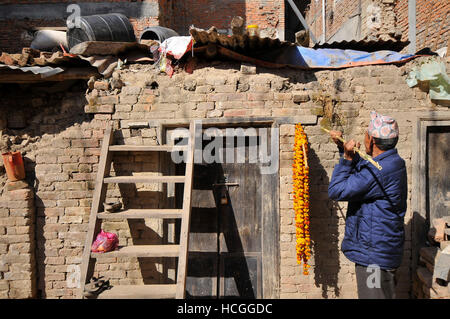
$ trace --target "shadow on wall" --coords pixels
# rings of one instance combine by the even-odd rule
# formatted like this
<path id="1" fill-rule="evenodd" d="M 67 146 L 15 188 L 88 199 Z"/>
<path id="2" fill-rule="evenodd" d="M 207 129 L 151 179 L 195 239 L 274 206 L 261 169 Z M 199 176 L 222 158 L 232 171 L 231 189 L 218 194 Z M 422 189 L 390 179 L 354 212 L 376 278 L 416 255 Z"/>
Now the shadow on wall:
<path id="1" fill-rule="evenodd" d="M 50 177 L 55 175 L 50 166 L 57 164 L 43 165 L 51 162 L 51 158 L 55 156 L 54 136 L 62 132 L 67 128 L 89 120 L 90 116 L 84 113 L 85 98 L 84 100 L 85 83 L 69 81 L 55 83 L 23 84 L 2 84 L 0 90 L 0 98 L 3 102 L 1 111 L 7 113 L 7 128 L 2 131 L 2 138 L 0 142 L 2 151 L 21 151 L 23 156 L 27 182 L 34 189 L 35 195 L 36 219 L 35 223 L 37 276 L 38 298 L 46 298 L 46 284 L 44 280 L 65 280 L 60 278 L 48 279 L 48 276 L 60 276 L 60 274 L 54 274 L 46 273 L 46 257 L 58 257 L 58 250 L 64 248 L 57 234 L 70 226 L 66 224 L 46 226 L 48 222 L 64 215 L 64 208 L 58 207 L 52 207 L 47 204 L 61 199 L 55 190 L 54 181 Z M 66 172 L 68 178 L 77 171 Z M 66 140 L 67 148 L 71 144 Z"/>
<path id="2" fill-rule="evenodd" d="M 309 156 L 311 189 L 310 195 L 311 209 L 310 232 L 312 244 L 312 253 L 314 260 L 312 268 L 314 272 L 314 281 L 316 286 L 322 288 L 322 298 L 329 298 L 329 292 L 332 291 L 337 298 L 340 294 L 340 290 L 338 284 L 338 274 L 340 270 L 339 253 L 340 255 L 339 238 L 339 217 L 342 213 L 337 203 L 329 199 L 326 188 L 329 183 L 330 179 L 314 149 L 310 148 Z"/>

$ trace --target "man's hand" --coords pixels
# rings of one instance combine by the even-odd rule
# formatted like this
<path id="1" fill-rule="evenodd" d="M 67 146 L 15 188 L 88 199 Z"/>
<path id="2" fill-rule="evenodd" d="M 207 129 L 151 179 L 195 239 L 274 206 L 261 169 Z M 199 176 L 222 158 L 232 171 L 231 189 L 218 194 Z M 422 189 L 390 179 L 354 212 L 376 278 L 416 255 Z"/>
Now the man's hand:
<path id="1" fill-rule="evenodd" d="M 340 149 L 343 149 L 344 146 L 342 141 L 340 141 L 337 137 L 343 138 L 342 137 L 342 132 L 338 131 L 330 131 L 330 135 L 332 139 L 337 145 Z"/>
<path id="2" fill-rule="evenodd" d="M 360 148 L 360 143 L 355 141 L 356 140 L 351 139 L 351 140 L 344 144 L 344 158 L 347 160 L 352 161 L 355 155 L 355 151 L 353 150 L 355 147 Z"/>

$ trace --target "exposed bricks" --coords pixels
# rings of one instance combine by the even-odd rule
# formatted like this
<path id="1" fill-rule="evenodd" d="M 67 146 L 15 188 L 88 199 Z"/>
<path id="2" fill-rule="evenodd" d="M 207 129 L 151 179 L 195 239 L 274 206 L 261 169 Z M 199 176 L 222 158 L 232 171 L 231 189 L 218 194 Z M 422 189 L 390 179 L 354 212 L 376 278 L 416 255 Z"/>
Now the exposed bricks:
<path id="1" fill-rule="evenodd" d="M 0 216 L 0 232 L 2 236 L 0 240 L 0 298 L 31 298 L 36 297 L 36 273 L 34 248 L 34 229 L 33 225 L 34 217 L 34 194 L 32 189 L 27 188 L 10 191 L 6 191 L 0 199 L 0 209 L 3 213 Z"/>

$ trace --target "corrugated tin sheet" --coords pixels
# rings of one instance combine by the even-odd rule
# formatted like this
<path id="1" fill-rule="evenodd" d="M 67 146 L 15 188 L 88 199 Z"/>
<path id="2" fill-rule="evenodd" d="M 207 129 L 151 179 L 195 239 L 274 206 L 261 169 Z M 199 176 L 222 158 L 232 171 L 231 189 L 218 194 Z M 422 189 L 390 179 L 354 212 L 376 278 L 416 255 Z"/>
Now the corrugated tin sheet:
<path id="1" fill-rule="evenodd" d="M 78 63 L 78 65 L 85 63 L 76 56 L 71 56 L 59 51 L 54 53 L 50 52 L 43 52 L 29 48 L 23 48 L 22 53 L 18 54 L 10 54 L 6 52 L 2 52 L 0 59 L 0 63 L 8 65 L 13 65 L 22 67 L 27 66 L 48 66 L 68 64 L 73 65 Z"/>
<path id="2" fill-rule="evenodd" d="M 407 46 L 409 45 L 410 41 L 405 41 L 383 40 L 362 40 L 358 41 L 354 40 L 350 41 L 345 41 L 347 40 L 337 42 L 317 44 L 313 48 L 327 48 L 334 49 L 353 50 L 369 52 L 373 52 L 385 50 L 400 52 Z"/>
<path id="3" fill-rule="evenodd" d="M 40 66 L 28 66 L 24 67 L 14 66 L 10 65 L 0 64 L 0 68 L 2 69 L 6 68 L 14 70 L 19 70 L 23 72 L 32 72 L 32 73 L 41 75 L 42 78 L 46 78 L 63 72 L 65 71 L 61 68 L 60 67 Z"/>
<path id="4" fill-rule="evenodd" d="M 219 34 L 214 26 L 208 30 L 199 29 L 191 26 L 190 33 L 196 44 L 204 45 L 213 44 L 218 44 L 223 47 L 231 49 L 235 51 L 249 54 L 256 51 L 261 51 L 279 49 L 294 45 L 292 43 L 266 37 L 250 36 L 246 34 L 242 35 L 229 35 Z"/>

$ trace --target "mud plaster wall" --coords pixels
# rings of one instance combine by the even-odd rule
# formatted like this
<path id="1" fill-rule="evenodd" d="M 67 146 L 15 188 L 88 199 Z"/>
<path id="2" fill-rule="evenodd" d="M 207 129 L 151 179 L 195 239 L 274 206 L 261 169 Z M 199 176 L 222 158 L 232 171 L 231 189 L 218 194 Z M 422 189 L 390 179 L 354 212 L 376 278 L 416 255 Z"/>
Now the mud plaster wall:
<path id="1" fill-rule="evenodd" d="M 125 85 L 120 91 L 108 89 L 108 83 L 99 84 L 85 96 L 85 85 L 77 84 L 60 92 L 45 92 L 44 87 L 3 85 L 0 90 L 3 115 L 19 128 L 3 128 L 2 148 L 24 150 L 28 182 L 34 190 L 35 221 L 33 230 L 36 243 L 36 262 L 30 264 L 37 274 L 38 298 L 75 298 L 77 293 L 74 283 L 75 270 L 80 265 L 103 134 L 107 121 L 113 120 L 116 130 L 115 143 L 156 145 L 156 129 L 150 128 L 137 130 L 127 128 L 130 122 L 159 119 L 212 118 L 244 116 L 289 116 L 318 114 L 321 122 L 324 114 L 335 114 L 332 118 L 337 128 L 344 130 L 344 134 L 362 140 L 371 109 L 398 119 L 401 134 L 398 150 L 407 163 L 409 196 L 411 200 L 411 148 L 414 141 L 412 130 L 417 112 L 448 111 L 448 108 L 433 104 L 426 93 L 417 88 L 410 89 L 405 82 L 407 72 L 415 62 L 402 66 L 371 66 L 335 71 L 258 70 L 257 75 L 242 75 L 237 64 L 217 63 L 213 66 L 201 65 L 193 74 L 179 73 L 172 78 L 156 74 L 148 66 L 133 66 L 119 73 Z M 295 229 L 292 205 L 292 151 L 294 140 L 294 125 L 280 125 L 280 298 L 356 298 L 354 267 L 339 251 L 344 232 L 345 203 L 336 203 L 328 198 L 327 189 L 333 168 L 339 159 L 337 149 L 316 125 L 304 127 L 310 141 L 311 191 L 311 231 L 313 250 L 311 274 L 305 277 L 295 259 Z M 174 264 L 164 264 L 159 260 L 126 260 L 111 258 L 97 262 L 96 271 L 111 279 L 112 284 L 169 283 L 174 281 Z M 111 221 L 103 223 L 103 229 L 118 233 L 121 245 L 130 244 L 171 242 L 166 234 L 169 226 L 147 220 L 140 220 L 135 222 Z M 132 187 L 108 189 L 107 198 L 121 198 L 127 208 L 157 207 L 164 194 L 158 185 L 138 185 Z M 124 174 L 137 170 L 139 174 L 154 174 L 160 169 L 157 157 L 126 153 L 115 158 L 114 171 Z M 409 205 L 405 220 L 406 238 L 404 260 L 399 272 L 398 296 L 407 298 L 411 290 L 411 210 Z M 1 261 L 10 267 L 12 257 L 15 253 L 13 226 L 1 223 L 0 228 L 2 243 L 10 247 L 0 251 Z M 5 272 L 0 272 L 0 297 L 11 297 L 11 282 L 5 285 Z M 10 115 L 21 112 L 23 116 L 19 119 L 11 120 Z M 2 216 L 9 222 L 9 215 Z"/>

